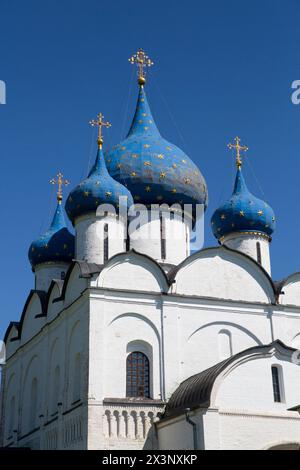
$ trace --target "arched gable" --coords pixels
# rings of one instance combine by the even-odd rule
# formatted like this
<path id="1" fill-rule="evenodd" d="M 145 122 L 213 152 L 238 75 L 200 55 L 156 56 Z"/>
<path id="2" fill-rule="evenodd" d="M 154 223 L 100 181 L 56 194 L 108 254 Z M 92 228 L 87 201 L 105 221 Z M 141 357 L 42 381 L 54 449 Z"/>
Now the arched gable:
<path id="1" fill-rule="evenodd" d="M 281 293 L 279 297 L 279 302 L 280 304 L 300 306 L 300 271 L 292 274 L 288 277 L 282 282 Z"/>
<path id="2" fill-rule="evenodd" d="M 61 297 L 62 300 L 64 300 L 65 304 L 68 305 L 77 299 L 81 294 L 88 286 L 88 282 L 87 278 L 88 276 L 83 273 L 81 263 L 76 261 L 70 265 L 70 266 L 67 272 L 65 280 L 63 286 Z"/>
<path id="3" fill-rule="evenodd" d="M 286 346 L 281 341 L 275 341 L 269 345 L 251 348 L 235 356 L 217 376 L 211 391 L 211 406 L 216 406 L 239 409 L 248 409 L 266 411 L 280 411 L 284 412 L 295 403 L 298 403 L 298 390 L 300 386 L 300 374 L 299 365 L 294 363 L 293 356 L 294 350 Z M 282 377 L 282 402 L 274 402 L 272 382 L 272 376 L 271 367 L 275 365 L 284 371 Z"/>
<path id="4" fill-rule="evenodd" d="M 179 265 L 174 272 L 170 274 L 171 280 L 175 283 L 172 287 L 172 292 L 177 294 L 195 296 L 259 303 L 275 303 L 275 289 L 271 279 L 263 268 L 248 256 L 236 251 L 223 247 L 208 248 L 200 251 L 192 255 Z"/>
<path id="5" fill-rule="evenodd" d="M 6 348 L 6 357 L 7 359 L 16 351 L 18 347 L 20 342 L 19 335 L 19 329 L 20 325 L 19 322 L 10 322 L 10 323 L 7 329 L 4 337 L 4 341 Z"/>
<path id="6" fill-rule="evenodd" d="M 60 280 L 53 280 L 49 288 L 47 295 L 47 321 L 50 321 L 54 319 L 59 313 L 62 309 L 63 305 L 63 302 L 61 298 L 63 287 L 64 282 Z"/>
<path id="7" fill-rule="evenodd" d="M 45 302 L 46 298 L 46 294 L 41 291 L 34 291 L 33 289 L 30 293 L 26 301 L 21 317 L 19 330 L 19 334 L 21 341 L 21 345 L 28 341 L 34 336 L 38 333 L 45 323 L 46 317 L 46 306 Z"/>
<path id="8" fill-rule="evenodd" d="M 127 290 L 158 292 L 166 292 L 168 289 L 168 280 L 165 273 L 156 261 L 146 255 L 141 254 L 131 249 L 128 253 L 121 253 L 114 256 L 109 260 L 99 275 L 95 283 L 97 287 L 111 288 L 115 288 Z"/>

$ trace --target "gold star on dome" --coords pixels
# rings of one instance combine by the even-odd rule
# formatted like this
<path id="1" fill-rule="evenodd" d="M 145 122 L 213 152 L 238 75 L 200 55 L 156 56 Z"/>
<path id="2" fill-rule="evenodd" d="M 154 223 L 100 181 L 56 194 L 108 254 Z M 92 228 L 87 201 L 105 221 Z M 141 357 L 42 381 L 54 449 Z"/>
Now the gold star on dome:
<path id="1" fill-rule="evenodd" d="M 127 147 L 123 146 L 121 148 L 122 152 L 124 150 L 126 150 L 126 148 Z"/>
<path id="2" fill-rule="evenodd" d="M 184 159 L 182 159 L 182 163 L 186 164 L 186 160 Z"/>
<path id="3" fill-rule="evenodd" d="M 164 155 L 163 154 L 159 154 L 158 153 L 157 158 L 162 159 L 164 159 Z"/>
<path id="4" fill-rule="evenodd" d="M 171 192 L 174 194 L 178 191 L 177 190 L 176 188 L 172 188 Z"/>
<path id="5" fill-rule="evenodd" d="M 244 215 L 244 211 L 240 211 L 239 214 L 242 218 Z"/>
<path id="6" fill-rule="evenodd" d="M 109 197 L 113 194 L 112 193 L 111 191 L 106 191 L 105 195 L 107 196 L 105 197 Z"/>
<path id="7" fill-rule="evenodd" d="M 132 154 L 132 158 L 136 158 L 135 159 L 139 157 L 139 155 L 137 154 Z"/>
<path id="8" fill-rule="evenodd" d="M 150 148 L 150 145 L 148 144 L 144 144 L 144 148 Z"/>
<path id="9" fill-rule="evenodd" d="M 151 166 L 151 162 L 149 161 L 145 161 L 144 164 L 144 166 Z"/>
<path id="10" fill-rule="evenodd" d="M 120 163 L 119 164 L 118 162 L 117 167 L 119 170 L 122 166 L 122 164 Z"/>
<path id="11" fill-rule="evenodd" d="M 184 182 L 185 180 L 185 184 L 190 184 L 191 180 L 190 178 L 185 178 Z"/>
<path id="12" fill-rule="evenodd" d="M 263 214 L 263 211 L 261 210 L 260 210 L 256 213 L 260 216 L 264 215 Z"/>
<path id="13" fill-rule="evenodd" d="M 143 122 L 143 120 L 139 120 L 138 123 L 142 124 Z"/>
<path id="14" fill-rule="evenodd" d="M 148 115 L 146 113 L 142 113 L 142 116 L 145 117 Z"/>
<path id="15" fill-rule="evenodd" d="M 164 172 L 160 172 L 160 178 L 165 178 L 166 177 L 166 173 Z"/>
<path id="16" fill-rule="evenodd" d="M 84 197 L 88 197 L 89 195 L 89 191 L 84 191 Z"/>
<path id="17" fill-rule="evenodd" d="M 166 149 L 166 150 L 171 151 L 172 150 L 171 147 L 167 146 Z"/>
<path id="18" fill-rule="evenodd" d="M 172 166 L 173 168 L 177 168 L 177 164 L 175 162 Z"/>
<path id="19" fill-rule="evenodd" d="M 145 189 L 146 192 L 150 192 L 151 191 L 151 187 L 150 186 L 146 186 Z"/>
<path id="20" fill-rule="evenodd" d="M 133 177 L 137 176 L 137 174 L 134 170 L 133 172 L 132 170 L 131 175 Z"/>
<path id="21" fill-rule="evenodd" d="M 150 128 L 146 126 L 144 128 L 145 132 L 146 131 Z"/>
<path id="22" fill-rule="evenodd" d="M 222 214 L 221 217 L 222 220 L 225 220 L 226 218 L 225 214 Z"/>

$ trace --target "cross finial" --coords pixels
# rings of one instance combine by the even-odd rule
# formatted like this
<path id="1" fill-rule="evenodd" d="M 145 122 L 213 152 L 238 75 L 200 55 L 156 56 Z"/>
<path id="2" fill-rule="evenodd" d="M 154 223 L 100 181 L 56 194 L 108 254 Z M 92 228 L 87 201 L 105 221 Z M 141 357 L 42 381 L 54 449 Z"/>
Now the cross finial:
<path id="1" fill-rule="evenodd" d="M 98 148 L 101 149 L 103 144 L 102 127 L 106 127 L 107 128 L 111 127 L 111 123 L 107 121 L 105 123 L 104 119 L 104 115 L 101 113 L 99 113 L 96 120 L 92 119 L 94 120 L 89 121 L 89 124 L 94 127 L 98 127 Z"/>
<path id="2" fill-rule="evenodd" d="M 145 74 L 145 70 L 143 70 L 147 67 L 151 67 L 153 64 L 152 60 L 148 57 L 144 51 L 140 48 L 141 49 L 138 49 L 137 53 L 131 56 L 133 57 L 129 58 L 129 62 L 132 64 L 136 64 L 138 69 L 138 81 L 139 85 L 144 85 L 146 81 Z"/>
<path id="3" fill-rule="evenodd" d="M 236 165 L 238 169 L 240 169 L 242 165 L 242 161 L 240 153 L 240 151 L 245 151 L 245 153 L 248 149 L 248 147 L 246 146 L 241 146 L 240 144 L 240 140 L 241 140 L 238 136 L 233 140 L 235 140 L 235 144 L 230 143 L 227 145 L 229 149 L 235 149 L 236 151 Z"/>
<path id="4" fill-rule="evenodd" d="M 53 185 L 57 184 L 58 188 L 57 193 L 57 200 L 61 205 L 62 197 L 62 190 L 63 186 L 66 186 L 70 184 L 70 181 L 66 180 L 63 179 L 63 175 L 61 172 L 57 172 L 59 173 L 55 176 L 57 177 L 50 180 L 50 184 L 54 184 Z"/>

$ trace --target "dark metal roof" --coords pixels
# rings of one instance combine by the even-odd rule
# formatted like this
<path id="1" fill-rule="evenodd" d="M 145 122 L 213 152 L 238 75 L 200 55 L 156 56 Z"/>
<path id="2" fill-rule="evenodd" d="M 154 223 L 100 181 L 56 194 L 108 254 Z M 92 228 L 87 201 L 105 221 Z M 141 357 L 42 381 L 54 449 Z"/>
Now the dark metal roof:
<path id="1" fill-rule="evenodd" d="M 203 408 L 207 408 L 210 406 L 210 402 L 212 389 L 217 378 L 225 369 L 239 358 L 245 356 L 258 352 L 267 353 L 273 348 L 277 349 L 282 348 L 292 353 L 296 349 L 290 348 L 279 340 L 276 340 L 269 344 L 260 346 L 255 346 L 242 351 L 219 363 L 197 374 L 190 377 L 181 383 L 172 395 L 167 405 L 163 418 L 169 418 L 183 413 L 188 409 Z"/>

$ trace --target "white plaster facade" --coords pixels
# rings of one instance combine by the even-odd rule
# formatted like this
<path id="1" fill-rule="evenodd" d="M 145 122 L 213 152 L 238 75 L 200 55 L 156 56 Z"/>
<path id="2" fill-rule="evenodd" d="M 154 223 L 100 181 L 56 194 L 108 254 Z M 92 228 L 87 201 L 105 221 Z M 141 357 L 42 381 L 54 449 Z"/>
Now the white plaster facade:
<path id="1" fill-rule="evenodd" d="M 300 276 L 296 274 L 287 279 L 277 291 L 270 277 L 254 260 L 236 251 L 223 246 L 201 250 L 188 257 L 167 275 L 159 264 L 148 256 L 132 250 L 114 255 L 104 266 L 89 265 L 85 262 L 74 262 L 69 268 L 65 280 L 53 281 L 47 292 L 31 291 L 19 324 L 11 324 L 6 334 L 7 362 L 3 369 L 2 392 L 2 446 L 27 446 L 44 449 L 160 449 L 193 448 L 192 428 L 185 420 L 184 414 L 171 419 L 160 419 L 166 403 L 182 381 L 248 348 L 262 346 L 279 339 L 288 346 L 298 346 L 300 335 Z M 284 442 L 294 446 L 300 443 L 300 418 L 297 412 L 286 410 L 299 403 L 300 367 L 285 358 L 283 353 L 265 354 L 236 366 L 221 376 L 210 407 L 193 411 L 193 419 L 197 420 L 201 437 L 200 448 L 268 448 Z M 126 358 L 132 351 L 141 351 L 148 357 L 150 365 L 150 399 L 126 398 Z M 283 370 L 284 398 L 283 403 L 274 403 L 272 388 L 271 366 L 279 363 Z"/>

